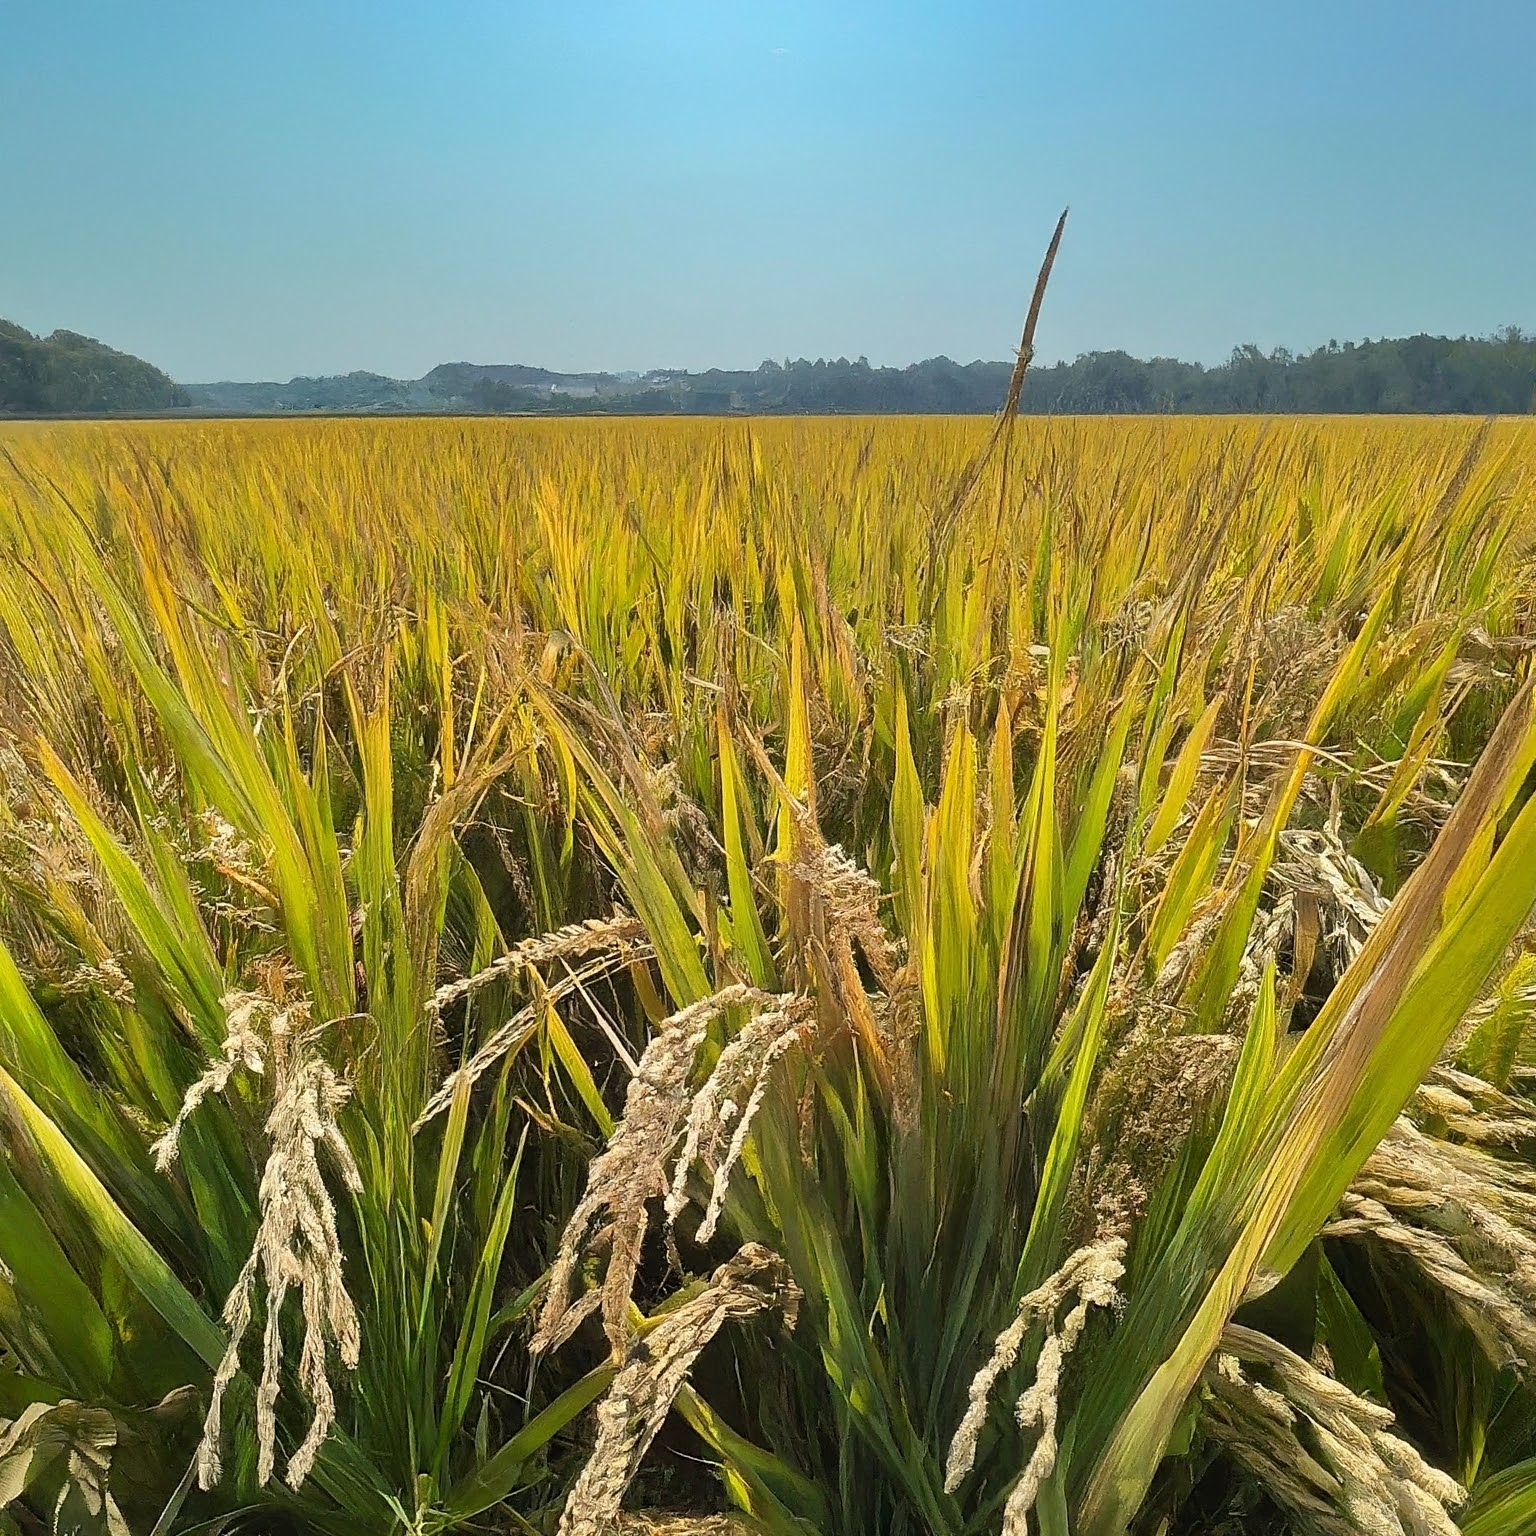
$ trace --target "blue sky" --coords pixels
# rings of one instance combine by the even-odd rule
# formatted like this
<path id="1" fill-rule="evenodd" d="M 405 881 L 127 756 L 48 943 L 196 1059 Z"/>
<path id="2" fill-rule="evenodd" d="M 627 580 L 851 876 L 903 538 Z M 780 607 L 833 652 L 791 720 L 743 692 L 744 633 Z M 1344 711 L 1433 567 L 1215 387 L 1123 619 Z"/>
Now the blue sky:
<path id="1" fill-rule="evenodd" d="M 1217 361 L 1237 341 L 1305 347 L 1335 338 L 1536 324 L 1536 0 L 1167 0 L 1154 4 L 1109 0 L 852 0 L 259 0 L 0 0 L 0 314 L 36 330 L 67 326 L 147 356 L 184 381 L 368 369 L 413 377 L 440 360 L 529 361 L 555 367 L 752 366 L 766 356 L 865 354 L 876 364 L 1007 354 L 1053 217 L 1068 202 L 1073 215 L 1038 340 L 1046 358 L 1113 346 Z"/>

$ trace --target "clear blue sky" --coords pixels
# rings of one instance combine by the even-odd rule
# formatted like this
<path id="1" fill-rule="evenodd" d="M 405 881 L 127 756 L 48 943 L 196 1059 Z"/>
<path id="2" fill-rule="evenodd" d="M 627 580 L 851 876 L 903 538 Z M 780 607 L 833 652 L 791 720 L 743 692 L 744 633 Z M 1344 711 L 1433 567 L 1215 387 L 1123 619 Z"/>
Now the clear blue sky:
<path id="1" fill-rule="evenodd" d="M 153 359 L 183 381 L 367 369 L 413 377 L 440 360 L 531 361 L 555 367 L 752 366 L 766 356 L 866 354 L 875 364 L 1008 353 L 1049 226 L 1065 202 L 1074 212 L 1039 338 L 1047 358 L 1109 346 L 1217 360 L 1237 341 L 1308 346 L 1334 338 L 1536 325 L 1536 0 L 1052 0 L 778 0 L 0 0 L 0 313 L 33 329 L 76 328 Z"/>

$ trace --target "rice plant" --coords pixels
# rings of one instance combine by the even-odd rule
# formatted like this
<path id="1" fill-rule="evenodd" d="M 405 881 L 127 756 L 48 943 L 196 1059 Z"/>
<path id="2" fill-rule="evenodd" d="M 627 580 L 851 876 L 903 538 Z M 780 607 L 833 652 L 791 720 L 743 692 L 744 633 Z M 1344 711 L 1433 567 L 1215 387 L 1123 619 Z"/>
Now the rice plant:
<path id="1" fill-rule="evenodd" d="M 1512 1531 L 1529 1528 L 1536 1191 L 1528 921 L 1533 900 L 1530 431 L 1518 423 L 1029 422 L 843 422 L 389 422 L 11 429 L 1 444 L 0 1138 L 0 1505 L 16 1529 L 172 1531 L 223 1519 L 261 1530 L 610 1529 L 671 1415 L 720 1472 L 722 1496 L 770 1532 Z"/>

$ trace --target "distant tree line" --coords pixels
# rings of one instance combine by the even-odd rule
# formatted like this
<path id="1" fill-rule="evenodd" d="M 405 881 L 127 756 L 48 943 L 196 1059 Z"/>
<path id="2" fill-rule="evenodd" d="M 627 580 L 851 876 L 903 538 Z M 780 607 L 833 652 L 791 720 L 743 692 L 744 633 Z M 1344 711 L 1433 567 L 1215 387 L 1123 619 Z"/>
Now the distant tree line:
<path id="1" fill-rule="evenodd" d="M 1211 367 L 1170 358 L 1138 359 L 1123 351 L 1099 351 L 1030 371 L 1020 405 L 1026 413 L 1416 413 L 1521 414 L 1536 411 L 1536 338 L 1513 326 L 1486 338 L 1414 337 L 1328 344 L 1305 354 L 1240 345 L 1225 362 Z M 753 371 L 676 372 L 633 388 L 606 387 L 595 397 L 567 396 L 490 377 L 464 380 L 459 400 L 471 409 L 495 412 L 582 413 L 992 413 L 1004 400 L 1012 364 L 997 361 L 960 364 L 939 356 L 904 368 L 873 367 L 864 359 L 766 361 Z"/>
<path id="2" fill-rule="evenodd" d="M 1030 371 L 1020 405 L 1028 413 L 1286 412 L 1347 413 L 1526 413 L 1536 410 L 1536 337 L 1512 327 L 1487 338 L 1415 338 L 1329 344 L 1304 354 L 1241 345 L 1221 364 L 1210 367 L 1170 358 L 1138 359 L 1122 351 L 1101 351 Z M 999 408 L 1005 396 L 1011 364 L 996 362 L 957 363 L 941 356 L 903 368 L 873 368 L 864 360 L 766 362 L 753 372 L 712 371 L 677 377 L 667 388 L 570 404 L 567 408 L 666 411 L 989 413 Z"/>
<path id="3" fill-rule="evenodd" d="M 133 356 L 116 351 L 90 338 L 60 329 L 42 338 L 8 321 L 0 320 L 0 414 L 153 413 L 190 404 L 189 394 L 157 368 Z"/>
<path id="4" fill-rule="evenodd" d="M 1171 359 L 1138 360 L 1122 352 L 1099 352 L 1034 372 L 1026 382 L 1024 408 L 1036 412 L 1248 412 L 1521 414 L 1536 410 L 1536 337 L 1512 326 L 1487 338 L 1448 338 L 1420 335 L 1401 339 L 1329 344 L 1299 355 L 1281 347 L 1267 354 L 1253 344 L 1237 347 L 1224 364 L 1208 368 Z"/>
<path id="5" fill-rule="evenodd" d="M 766 361 L 754 370 L 657 370 L 645 375 L 564 374 L 526 365 L 441 364 L 416 381 L 363 373 L 266 383 L 225 382 L 182 388 L 153 366 L 70 331 L 43 338 L 0 320 L 0 413 L 153 413 L 186 407 L 227 415 L 303 412 L 461 412 L 563 414 L 654 414 L 993 413 L 1005 398 L 1011 363 L 978 361 L 962 365 L 942 356 L 901 368 L 873 367 L 864 359 Z M 1528 413 L 1536 410 L 1536 337 L 1511 326 L 1486 338 L 1413 337 L 1327 344 L 1305 354 L 1240 345 L 1225 362 L 1211 367 L 1170 358 L 1138 359 L 1122 351 L 1099 351 L 1030 371 L 1020 405 L 1028 413 Z"/>

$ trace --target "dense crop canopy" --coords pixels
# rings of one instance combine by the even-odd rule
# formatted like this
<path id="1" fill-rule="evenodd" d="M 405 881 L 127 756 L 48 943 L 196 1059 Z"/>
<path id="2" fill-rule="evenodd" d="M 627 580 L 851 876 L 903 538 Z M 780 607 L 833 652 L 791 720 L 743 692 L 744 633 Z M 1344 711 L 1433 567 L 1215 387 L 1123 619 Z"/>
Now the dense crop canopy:
<path id="1" fill-rule="evenodd" d="M 711 1459 L 732 1502 L 779 1536 L 1252 1531 L 1521 1533 L 1532 1519 L 1536 1344 L 1536 982 L 1526 945 L 1536 885 L 1536 708 L 1528 675 L 1536 591 L 1536 432 L 1521 422 L 1031 420 L 990 439 L 984 422 L 411 421 L 12 427 L 0 447 L 0 1528 L 176 1531 L 225 1514 L 331 1532 L 610 1527 L 628 1488 L 668 1501 L 658 1443 Z"/>

